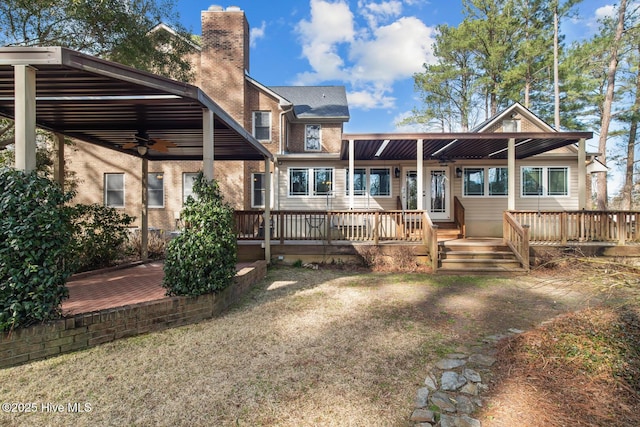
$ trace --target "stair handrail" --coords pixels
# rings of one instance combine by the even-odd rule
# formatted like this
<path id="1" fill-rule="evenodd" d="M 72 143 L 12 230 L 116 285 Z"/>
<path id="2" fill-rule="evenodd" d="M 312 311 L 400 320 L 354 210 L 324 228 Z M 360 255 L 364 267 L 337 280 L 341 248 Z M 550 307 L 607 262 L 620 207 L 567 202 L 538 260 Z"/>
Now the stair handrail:
<path id="1" fill-rule="evenodd" d="M 504 244 L 510 248 L 522 266 L 524 270 L 528 272 L 530 268 L 529 231 L 529 225 L 521 225 L 513 214 L 508 211 L 504 211 L 503 218 L 503 238 Z"/>
<path id="2" fill-rule="evenodd" d="M 454 222 L 460 231 L 462 238 L 466 238 L 465 212 L 465 209 L 462 203 L 458 197 L 454 195 Z"/>
<path id="3" fill-rule="evenodd" d="M 431 262 L 432 271 L 435 273 L 438 268 L 439 253 L 438 252 L 438 240 L 437 236 L 438 226 L 434 224 L 429 216 L 427 211 L 423 211 L 423 221 L 425 225 L 423 228 L 423 240 L 428 249 Z"/>

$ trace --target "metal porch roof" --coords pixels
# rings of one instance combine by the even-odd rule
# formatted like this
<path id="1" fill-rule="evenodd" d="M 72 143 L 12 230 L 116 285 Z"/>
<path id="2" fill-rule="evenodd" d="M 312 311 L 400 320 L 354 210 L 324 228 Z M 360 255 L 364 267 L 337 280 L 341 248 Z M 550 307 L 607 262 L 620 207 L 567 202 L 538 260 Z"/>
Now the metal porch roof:
<path id="1" fill-rule="evenodd" d="M 135 136 L 140 131 L 146 132 L 150 139 L 161 139 L 173 142 L 177 147 L 169 147 L 167 154 L 151 149 L 146 156 L 150 160 L 203 160 L 203 108 L 214 112 L 214 159 L 219 160 L 261 160 L 272 157 L 271 153 L 236 122 L 198 87 L 166 78 L 60 47 L 41 47 L 37 48 L 0 48 L 0 115 L 12 119 L 14 114 L 14 65 L 29 65 L 36 69 L 36 122 L 38 127 L 129 154 L 139 156 L 135 150 L 122 150 L 122 145 L 136 141 Z"/>
<path id="2" fill-rule="evenodd" d="M 593 136 L 592 132 L 567 132 L 529 133 L 520 132 L 516 133 L 435 133 L 413 134 L 342 134 L 341 160 L 348 160 L 348 140 L 354 140 L 355 160 L 415 160 L 417 156 L 416 140 L 423 139 L 423 160 L 490 159 L 506 159 L 509 138 L 515 138 L 516 159 L 521 159 L 544 153 L 562 147 L 578 143 L 581 138 L 588 139 Z"/>

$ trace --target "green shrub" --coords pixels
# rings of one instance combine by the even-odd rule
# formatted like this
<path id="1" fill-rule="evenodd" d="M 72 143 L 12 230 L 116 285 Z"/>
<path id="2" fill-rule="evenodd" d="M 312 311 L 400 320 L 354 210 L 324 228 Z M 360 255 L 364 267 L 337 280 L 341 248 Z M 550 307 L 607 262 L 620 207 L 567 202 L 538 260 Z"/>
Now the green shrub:
<path id="1" fill-rule="evenodd" d="M 163 286 L 167 289 L 167 295 L 178 295 L 195 296 L 213 292 L 218 292 L 230 285 L 235 273 L 235 267 L 237 259 L 237 245 L 234 227 L 233 209 L 223 201 L 216 181 L 208 181 L 201 172 L 194 183 L 194 192 L 198 197 L 198 201 L 190 196 L 183 209 L 181 218 L 185 226 L 181 234 L 169 242 L 165 261 Z"/>
<path id="2" fill-rule="evenodd" d="M 0 330 L 7 330 L 59 317 L 61 301 L 69 295 L 64 283 L 73 271 L 68 261 L 70 257 L 72 236 L 71 209 L 64 204 L 72 198 L 73 194 L 63 192 L 59 185 L 34 173 L 29 173 L 7 168 L 0 168 L 0 257 Z"/>
<path id="3" fill-rule="evenodd" d="M 74 207 L 74 223 L 75 227 L 74 242 L 74 271 L 86 271 L 110 266 L 127 255 L 126 247 L 129 237 L 128 226 L 132 224 L 135 218 L 113 208 L 97 204 L 85 205 L 79 204 Z"/>

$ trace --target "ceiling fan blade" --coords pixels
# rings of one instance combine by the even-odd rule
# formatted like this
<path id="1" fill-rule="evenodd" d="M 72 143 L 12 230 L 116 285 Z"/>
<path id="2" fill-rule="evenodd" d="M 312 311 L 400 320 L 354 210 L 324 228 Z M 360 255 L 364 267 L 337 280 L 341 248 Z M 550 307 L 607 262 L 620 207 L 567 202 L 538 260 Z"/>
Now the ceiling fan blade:
<path id="1" fill-rule="evenodd" d="M 168 149 L 172 147 L 177 147 L 175 146 L 177 145 L 170 141 L 161 139 L 152 139 L 154 145 L 150 145 L 149 148 L 161 152 L 168 152 Z"/>
<path id="2" fill-rule="evenodd" d="M 121 148 L 126 150 L 127 149 L 131 149 L 135 148 L 139 144 L 135 142 L 130 142 L 132 143 L 127 143 L 123 145 L 122 146 Z"/>

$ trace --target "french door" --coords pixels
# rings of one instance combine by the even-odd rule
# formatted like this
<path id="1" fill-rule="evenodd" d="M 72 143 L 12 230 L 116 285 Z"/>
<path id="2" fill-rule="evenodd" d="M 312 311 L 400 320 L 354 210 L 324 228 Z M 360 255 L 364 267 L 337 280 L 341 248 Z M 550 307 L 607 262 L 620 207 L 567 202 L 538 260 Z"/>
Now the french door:
<path id="1" fill-rule="evenodd" d="M 424 169 L 424 180 L 423 208 L 427 210 L 430 217 L 434 220 L 450 220 L 450 190 L 449 169 L 446 165 L 438 167 L 428 167 Z M 405 179 L 403 192 L 405 199 L 405 209 L 417 209 L 418 205 L 418 175 L 416 169 L 407 169 L 405 172 Z"/>

